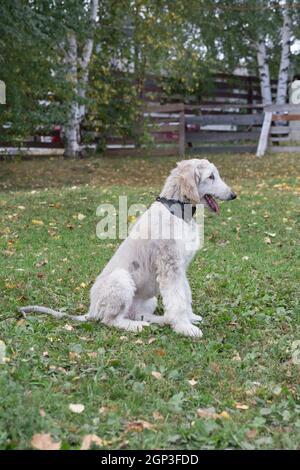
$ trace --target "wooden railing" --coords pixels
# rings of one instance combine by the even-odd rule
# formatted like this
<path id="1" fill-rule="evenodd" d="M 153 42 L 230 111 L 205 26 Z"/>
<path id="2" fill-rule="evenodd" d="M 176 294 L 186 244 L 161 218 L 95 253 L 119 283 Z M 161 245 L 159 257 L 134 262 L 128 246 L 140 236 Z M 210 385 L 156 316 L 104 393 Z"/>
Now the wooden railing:
<path id="1" fill-rule="evenodd" d="M 300 121 L 300 105 L 292 104 L 285 104 L 283 105 L 271 105 L 264 108 L 264 119 L 256 154 L 258 157 L 262 157 L 267 151 L 275 153 L 283 152 L 296 153 L 300 153 L 300 125 L 299 128 L 299 133 L 296 141 L 297 145 L 285 145 L 289 142 L 292 142 L 289 123 L 293 121 Z"/>
<path id="2" fill-rule="evenodd" d="M 288 124 L 292 121 L 300 121 L 300 105 L 293 105 L 271 106 L 263 108 L 261 104 L 207 104 L 195 105 L 179 103 L 173 103 L 162 105 L 148 105 L 141 110 L 143 121 L 140 132 L 144 128 L 150 139 L 147 145 L 139 142 L 133 137 L 123 137 L 116 135 L 108 136 L 104 156 L 169 156 L 173 155 L 183 159 L 185 155 L 198 154 L 244 152 L 257 153 L 260 157 L 268 150 L 274 152 L 300 152 L 300 146 L 290 146 L 286 145 L 290 139 L 290 128 Z M 27 139 L 23 146 L 32 148 L 29 153 L 34 154 L 34 147 L 39 148 L 41 154 L 63 154 L 62 142 L 50 143 L 41 143 L 32 137 Z M 94 145 L 101 136 L 100 132 L 88 130 L 89 137 Z"/>

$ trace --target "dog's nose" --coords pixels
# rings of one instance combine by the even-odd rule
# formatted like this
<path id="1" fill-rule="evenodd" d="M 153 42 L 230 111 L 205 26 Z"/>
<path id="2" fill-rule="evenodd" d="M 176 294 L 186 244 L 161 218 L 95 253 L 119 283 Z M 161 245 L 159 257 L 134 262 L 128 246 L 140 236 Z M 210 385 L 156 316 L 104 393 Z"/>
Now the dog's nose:
<path id="1" fill-rule="evenodd" d="M 229 199 L 232 200 L 236 199 L 237 197 L 236 193 L 233 192 L 232 191 Z"/>

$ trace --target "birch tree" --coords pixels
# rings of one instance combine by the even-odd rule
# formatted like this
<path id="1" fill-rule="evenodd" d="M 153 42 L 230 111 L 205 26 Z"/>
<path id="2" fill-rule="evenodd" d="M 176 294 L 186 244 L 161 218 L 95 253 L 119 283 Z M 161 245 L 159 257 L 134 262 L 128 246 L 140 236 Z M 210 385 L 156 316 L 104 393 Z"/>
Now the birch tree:
<path id="1" fill-rule="evenodd" d="M 70 109 L 68 119 L 65 128 L 65 138 L 66 142 L 65 151 L 65 157 L 77 158 L 81 156 L 82 152 L 80 130 L 80 125 L 85 117 L 86 109 L 86 95 L 89 77 L 89 69 L 94 43 L 94 35 L 96 24 L 99 4 L 99 0 L 90 0 L 88 15 L 89 19 L 88 23 L 89 27 L 88 36 L 83 42 L 82 53 L 80 54 L 77 35 L 75 31 L 70 31 L 67 36 L 65 52 L 66 75 L 73 89 L 73 97 L 70 104 Z"/>
<path id="2" fill-rule="evenodd" d="M 248 72 L 259 75 L 262 100 L 264 105 L 272 105 L 272 96 L 271 77 L 278 76 L 276 103 L 281 104 L 285 103 L 287 98 L 287 90 L 291 57 L 290 45 L 293 38 L 293 31 L 297 26 L 296 15 L 298 10 L 293 8 L 294 0 L 247 0 L 224 0 L 214 7 L 219 19 L 221 27 L 216 38 L 220 50 L 223 54 L 225 64 L 233 66 L 242 64 L 247 67 Z"/>
<path id="3" fill-rule="evenodd" d="M 269 66 L 266 47 L 265 40 L 262 36 L 256 43 L 255 45 L 257 57 L 257 62 L 260 81 L 261 92 L 263 104 L 264 106 L 272 104 L 272 99 L 271 84 Z"/>
<path id="4" fill-rule="evenodd" d="M 292 34 L 291 4 L 287 0 L 283 13 L 283 22 L 281 38 L 282 42 L 281 51 L 281 58 L 280 62 L 278 80 L 277 89 L 276 104 L 286 104 L 289 73 L 290 63 L 290 54 L 291 56 L 290 46 Z"/>

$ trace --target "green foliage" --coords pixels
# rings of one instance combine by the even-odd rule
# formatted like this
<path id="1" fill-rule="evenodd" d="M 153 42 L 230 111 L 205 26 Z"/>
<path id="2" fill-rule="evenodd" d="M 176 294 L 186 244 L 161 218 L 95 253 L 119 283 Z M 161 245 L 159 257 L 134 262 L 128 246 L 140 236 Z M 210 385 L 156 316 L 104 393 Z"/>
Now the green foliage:
<path id="1" fill-rule="evenodd" d="M 204 90 L 209 92 L 211 84 L 210 72 L 231 72 L 239 65 L 245 65 L 251 73 L 256 74 L 256 54 L 253 45 L 259 36 L 266 37 L 271 75 L 277 75 L 280 52 L 280 29 L 282 25 L 282 3 L 278 0 L 237 0 L 233 1 L 197 0 L 164 1 L 142 0 L 100 1 L 99 18 L 95 31 L 91 28 L 88 15 L 89 0 L 81 2 L 70 0 L 59 2 L 52 0 L 2 0 L 0 7 L 1 22 L 0 29 L 0 78 L 7 84 L 7 105 L 0 107 L 0 126 L 10 123 L 0 135 L 1 140 L 19 140 L 42 129 L 49 130 L 56 124 L 65 125 L 73 100 L 80 101 L 69 80 L 65 60 L 68 33 L 73 32 L 76 36 L 80 55 L 86 39 L 94 32 L 95 42 L 90 69 L 90 77 L 87 96 L 83 101 L 87 105 L 88 125 L 95 119 L 100 123 L 96 127 L 101 134 L 102 146 L 107 135 L 111 133 L 143 139 L 138 108 L 143 101 L 142 91 L 146 76 L 162 76 L 161 82 L 167 95 L 182 94 L 186 96 L 194 94 L 200 98 Z M 299 7 L 293 10 L 293 23 L 295 38 L 299 37 Z M 78 67 L 79 81 L 83 71 Z M 297 58 L 292 57 L 296 67 Z"/>

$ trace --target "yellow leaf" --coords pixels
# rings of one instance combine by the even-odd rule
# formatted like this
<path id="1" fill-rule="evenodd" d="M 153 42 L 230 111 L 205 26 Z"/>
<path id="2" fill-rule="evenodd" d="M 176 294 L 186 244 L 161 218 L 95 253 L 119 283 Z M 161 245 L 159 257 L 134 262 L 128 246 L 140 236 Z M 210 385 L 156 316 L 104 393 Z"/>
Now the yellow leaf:
<path id="1" fill-rule="evenodd" d="M 229 419 L 230 417 L 229 413 L 226 411 L 224 411 L 220 413 L 219 416 L 221 418 L 225 419 Z"/>
<path id="2" fill-rule="evenodd" d="M 224 411 L 220 413 L 216 413 L 214 409 L 215 408 L 211 408 L 201 409 L 201 408 L 197 410 L 197 413 L 198 417 L 206 419 L 229 419 L 230 417 L 229 413 L 226 411 Z"/>
<path id="3" fill-rule="evenodd" d="M 235 407 L 236 409 L 245 410 L 249 409 L 249 406 L 245 404 L 237 403 L 236 402 Z"/>
<path id="4" fill-rule="evenodd" d="M 33 225 L 44 225 L 43 221 L 42 220 L 32 219 L 32 221 L 31 221 Z"/>
<path id="5" fill-rule="evenodd" d="M 8 289 L 13 289 L 17 287 L 16 284 L 6 283 L 5 282 L 5 287 Z"/>

